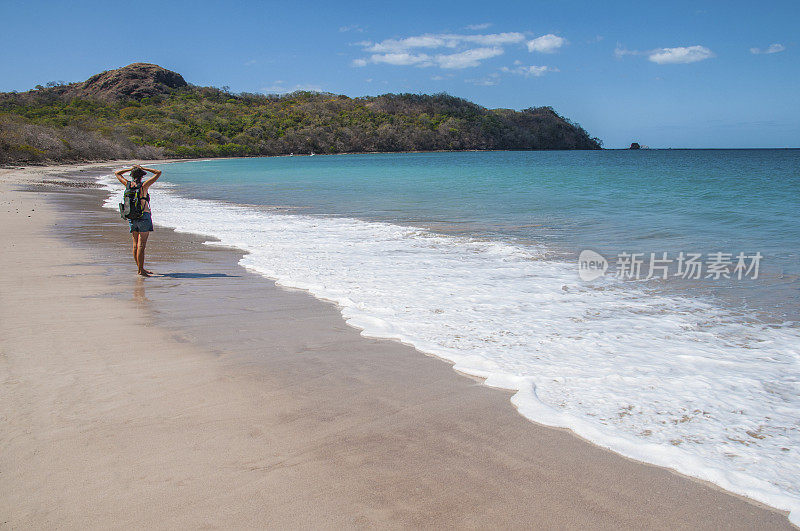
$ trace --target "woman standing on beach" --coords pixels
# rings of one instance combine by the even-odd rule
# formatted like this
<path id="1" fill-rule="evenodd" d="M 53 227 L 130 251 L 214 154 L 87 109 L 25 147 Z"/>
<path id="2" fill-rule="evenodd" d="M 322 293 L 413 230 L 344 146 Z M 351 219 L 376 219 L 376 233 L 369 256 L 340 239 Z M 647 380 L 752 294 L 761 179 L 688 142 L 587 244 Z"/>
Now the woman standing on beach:
<path id="1" fill-rule="evenodd" d="M 140 198 L 143 214 L 140 219 L 129 220 L 130 230 L 133 240 L 133 254 L 138 270 L 138 274 L 147 277 L 153 273 L 144 268 L 145 250 L 146 244 L 149 234 L 153 229 L 150 207 L 149 187 L 159 178 L 162 172 L 136 165 L 128 169 L 122 169 L 115 172 L 117 179 L 128 188 L 140 188 Z M 154 175 L 142 184 L 142 179 L 149 172 Z M 122 176 L 129 171 L 133 182 L 127 180 Z"/>

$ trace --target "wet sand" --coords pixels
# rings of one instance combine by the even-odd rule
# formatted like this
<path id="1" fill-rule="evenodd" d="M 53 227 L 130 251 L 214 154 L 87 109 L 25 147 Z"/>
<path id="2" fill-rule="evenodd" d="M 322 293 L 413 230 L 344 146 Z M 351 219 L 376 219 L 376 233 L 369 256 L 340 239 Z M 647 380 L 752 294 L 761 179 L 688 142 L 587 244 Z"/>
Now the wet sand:
<path id="1" fill-rule="evenodd" d="M 136 278 L 126 224 L 112 211 L 99 207 L 104 193 L 96 189 L 34 184 L 43 180 L 75 182 L 91 174 L 68 168 L 69 177 L 50 177 L 0 169 L 1 268 L 0 298 L 0 526 L 31 528 L 54 527 L 390 527 L 791 528 L 783 513 L 662 468 L 638 463 L 579 439 L 570 432 L 536 425 L 520 416 L 509 401 L 509 394 L 455 373 L 449 364 L 396 342 L 364 338 L 343 322 L 335 306 L 275 284 L 238 266 L 239 251 L 204 245 L 202 239 L 158 227 L 156 186 L 153 190 L 156 230 L 148 245 L 148 267 L 164 276 L 146 279 Z"/>

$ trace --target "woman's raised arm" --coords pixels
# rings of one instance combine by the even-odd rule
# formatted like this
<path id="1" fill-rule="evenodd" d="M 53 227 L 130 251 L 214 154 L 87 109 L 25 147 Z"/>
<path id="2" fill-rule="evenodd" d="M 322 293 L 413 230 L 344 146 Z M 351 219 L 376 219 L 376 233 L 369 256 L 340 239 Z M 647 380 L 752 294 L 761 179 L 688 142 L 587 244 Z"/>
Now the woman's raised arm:
<path id="1" fill-rule="evenodd" d="M 146 189 L 156 181 L 160 176 L 162 172 L 159 170 L 150 169 L 150 168 L 141 167 L 142 170 L 155 174 L 143 184 L 143 188 Z"/>
<path id="2" fill-rule="evenodd" d="M 128 169 L 122 169 L 115 171 L 115 175 L 117 178 L 122 184 L 127 186 L 128 182 L 123 176 L 124 173 L 132 171 L 133 167 Z"/>

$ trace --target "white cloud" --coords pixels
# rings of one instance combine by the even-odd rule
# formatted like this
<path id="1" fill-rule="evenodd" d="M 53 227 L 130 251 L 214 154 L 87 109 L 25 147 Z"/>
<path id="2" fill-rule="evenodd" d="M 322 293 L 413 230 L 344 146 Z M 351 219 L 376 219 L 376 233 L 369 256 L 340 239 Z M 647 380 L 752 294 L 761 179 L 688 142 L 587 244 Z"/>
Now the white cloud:
<path id="1" fill-rule="evenodd" d="M 445 55 L 438 55 L 434 58 L 436 62 L 441 68 L 450 69 L 459 69 L 479 66 L 480 62 L 486 59 L 498 56 L 504 53 L 503 49 L 498 47 L 490 48 L 476 48 L 453 54 Z"/>
<path id="2" fill-rule="evenodd" d="M 352 66 L 357 67 L 365 66 L 369 63 L 424 67 L 435 66 L 445 69 L 461 69 L 479 66 L 484 60 L 504 54 L 504 45 L 524 42 L 524 34 L 515 32 L 471 35 L 463 34 L 427 34 L 397 39 L 388 39 L 378 42 L 364 41 L 355 44 L 371 54 L 367 57 L 359 58 L 352 61 Z"/>
<path id="3" fill-rule="evenodd" d="M 779 43 L 772 43 L 768 48 L 765 53 L 769 54 L 774 53 L 778 53 L 783 51 L 787 48 L 785 46 Z"/>
<path id="4" fill-rule="evenodd" d="M 476 24 L 468 25 L 464 29 L 471 30 L 481 30 L 486 29 L 492 25 L 492 24 L 487 22 L 485 23 Z"/>
<path id="5" fill-rule="evenodd" d="M 521 75 L 528 77 L 540 77 L 549 72 L 559 72 L 558 68 L 547 66 L 539 66 L 532 65 L 528 66 L 518 66 L 515 68 L 503 67 L 499 70 L 503 72 Z"/>
<path id="6" fill-rule="evenodd" d="M 762 50 L 758 48 L 750 48 L 750 52 L 753 54 L 771 54 L 778 53 L 782 52 L 786 50 L 785 46 L 779 43 L 773 43 L 767 48 Z"/>
<path id="7" fill-rule="evenodd" d="M 715 55 L 711 50 L 703 46 L 696 45 L 687 47 L 661 48 L 654 50 L 648 53 L 648 60 L 660 64 L 683 64 L 697 62 L 714 57 Z"/>
<path id="8" fill-rule="evenodd" d="M 353 31 L 361 33 L 365 30 L 357 24 L 352 24 L 354 25 L 343 26 L 339 28 L 339 32 L 346 32 Z"/>
<path id="9" fill-rule="evenodd" d="M 353 60 L 353 66 L 364 66 L 368 63 L 381 64 L 388 64 L 398 66 L 409 66 L 428 67 L 436 65 L 444 69 L 460 69 L 479 66 L 483 60 L 503 54 L 503 49 L 498 47 L 490 48 L 476 48 L 450 54 L 441 54 L 431 55 L 422 53 L 418 54 L 404 52 L 396 53 L 373 54 L 367 59 L 357 59 Z"/>
<path id="10" fill-rule="evenodd" d="M 647 56 L 649 61 L 659 64 L 683 64 L 696 62 L 715 57 L 715 54 L 709 49 L 703 46 L 698 45 L 686 47 L 660 48 L 647 51 L 631 50 L 624 48 L 619 42 L 614 51 L 614 55 L 618 59 L 628 55 L 635 56 Z"/>
<path id="11" fill-rule="evenodd" d="M 552 34 L 546 34 L 527 42 L 527 45 L 529 52 L 553 53 L 568 42 L 562 37 Z"/>
<path id="12" fill-rule="evenodd" d="M 385 53 L 401 52 L 416 48 L 434 48 L 448 46 L 448 42 L 438 35 L 423 35 L 399 39 L 389 39 L 376 43 L 367 42 L 362 44 L 366 45 L 365 50 L 370 52 Z M 449 47 L 454 47 L 458 43 L 454 43 Z"/>
<path id="13" fill-rule="evenodd" d="M 362 42 L 356 44 L 363 46 L 367 52 L 380 53 L 395 53 L 408 51 L 417 48 L 455 48 L 461 45 L 470 44 L 476 44 L 482 46 L 498 46 L 516 43 L 524 41 L 524 34 L 515 32 L 472 35 L 464 34 L 427 34 L 399 39 L 387 39 L 378 43 Z"/>
<path id="14" fill-rule="evenodd" d="M 615 57 L 620 58 L 627 55 L 641 55 L 644 53 L 637 51 L 633 50 L 629 50 L 623 47 L 618 43 L 614 51 Z"/>
<path id="15" fill-rule="evenodd" d="M 369 58 L 369 62 L 376 63 L 383 63 L 393 65 L 408 66 L 406 65 L 429 66 L 433 64 L 429 55 L 425 54 L 413 54 L 404 52 L 402 53 L 394 53 L 374 54 Z"/>
<path id="16" fill-rule="evenodd" d="M 242 64 L 245 66 L 252 66 L 256 64 L 257 64 L 257 60 L 253 59 L 249 60 Z"/>
<path id="17" fill-rule="evenodd" d="M 482 77 L 484 78 L 470 79 L 465 79 L 464 81 L 471 84 L 479 86 L 495 86 L 500 82 L 496 78 L 488 77 Z"/>
<path id="18" fill-rule="evenodd" d="M 462 36 L 464 41 L 481 45 L 490 46 L 510 44 L 518 43 L 524 41 L 524 36 L 522 33 L 514 32 L 482 35 L 474 35 Z"/>

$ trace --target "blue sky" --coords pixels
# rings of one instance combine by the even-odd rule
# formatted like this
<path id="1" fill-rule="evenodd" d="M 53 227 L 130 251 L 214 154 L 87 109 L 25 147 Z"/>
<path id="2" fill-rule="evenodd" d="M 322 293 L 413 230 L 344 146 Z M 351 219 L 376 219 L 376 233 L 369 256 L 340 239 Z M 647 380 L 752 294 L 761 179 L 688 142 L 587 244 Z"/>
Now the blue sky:
<path id="1" fill-rule="evenodd" d="M 95 73 L 139 61 L 155 63 L 181 73 L 190 84 L 228 86 L 235 92 L 282 92 L 302 88 L 359 96 L 396 92 L 447 92 L 487 106 L 519 109 L 548 104 L 602 139 L 607 147 L 627 147 L 633 140 L 654 147 L 800 147 L 800 68 L 799 53 L 800 1 L 638 2 L 568 1 L 482 2 L 257 2 L 165 1 L 49 2 L 1 0 L 0 15 L 4 27 L 0 37 L 0 91 L 25 90 L 52 80 L 81 81 Z"/>

